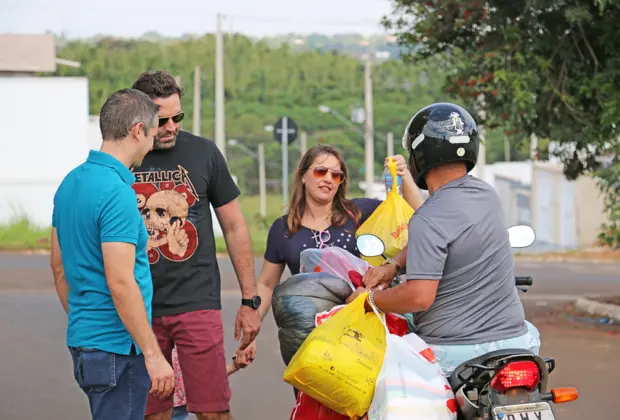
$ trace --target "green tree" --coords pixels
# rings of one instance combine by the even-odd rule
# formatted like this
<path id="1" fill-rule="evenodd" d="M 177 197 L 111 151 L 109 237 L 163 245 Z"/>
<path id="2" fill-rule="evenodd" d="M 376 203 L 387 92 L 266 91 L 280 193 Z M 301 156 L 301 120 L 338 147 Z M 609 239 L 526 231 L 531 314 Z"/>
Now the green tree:
<path id="1" fill-rule="evenodd" d="M 394 0 L 394 13 L 383 20 L 384 25 L 396 34 L 401 45 L 409 47 L 408 59 L 413 62 L 441 57 L 447 70 L 446 91 L 455 94 L 477 112 L 484 111 L 479 120 L 487 126 L 500 128 L 515 143 L 523 142 L 532 132 L 544 139 L 552 139 L 563 145 L 558 154 L 565 165 L 565 175 L 573 180 L 585 171 L 601 175 L 603 189 L 608 195 L 608 203 L 619 203 L 618 189 L 604 187 L 613 184 L 613 177 L 618 177 L 618 160 L 614 157 L 615 170 L 601 171 L 600 155 L 618 155 L 618 114 L 620 110 L 620 47 L 617 35 L 617 24 L 620 20 L 620 0 L 515 0 L 511 1 L 489 0 Z M 605 230 L 618 232 L 620 213 L 608 205 L 610 223 Z"/>
<path id="2" fill-rule="evenodd" d="M 359 58 L 361 37 L 352 36 L 328 37 L 312 35 L 307 42 L 320 50 L 309 48 L 297 49 L 285 42 L 279 42 L 275 48 L 269 40 L 255 40 L 239 35 L 225 36 L 225 79 L 226 137 L 241 141 L 250 149 L 256 151 L 259 142 L 266 142 L 266 159 L 273 164 L 267 168 L 267 177 L 276 181 L 280 178 L 280 148 L 264 130 L 265 125 L 272 124 L 285 113 L 295 119 L 300 128 L 308 132 L 310 146 L 320 141 L 332 144 L 342 150 L 351 169 L 354 189 L 363 180 L 364 152 L 363 139 L 353 130 L 331 115 L 319 113 L 318 106 L 323 103 L 348 118 L 355 104 L 364 102 L 364 71 Z M 193 71 L 196 66 L 201 66 L 201 135 L 212 139 L 214 131 L 214 79 L 215 39 L 212 34 L 174 39 L 149 34 L 139 39 L 121 39 L 106 37 L 78 40 L 62 40 L 59 55 L 82 63 L 82 68 L 59 67 L 57 75 L 89 77 L 91 114 L 97 114 L 104 101 L 113 91 L 130 85 L 142 71 L 164 69 L 180 77 L 185 94 L 181 103 L 186 113 L 185 128 L 191 129 L 193 114 Z M 384 139 L 388 132 L 394 132 L 397 153 L 401 151 L 399 146 L 404 126 L 414 112 L 430 103 L 442 100 L 455 100 L 454 95 L 442 89 L 447 69 L 442 58 L 413 64 L 395 58 L 375 64 L 373 70 L 376 173 L 380 175 L 387 148 Z M 250 194 L 256 193 L 256 165 L 241 148 L 227 147 L 227 154 L 232 171 L 238 175 L 243 188 Z M 495 140 L 499 134 L 491 132 L 488 162 L 503 158 L 503 142 Z M 299 155 L 296 142 L 290 150 L 291 166 L 296 163 Z M 372 44 L 381 46 L 380 40 L 371 39 Z M 394 44 L 395 51 L 403 48 Z"/>
<path id="3" fill-rule="evenodd" d="M 286 114 L 294 118 L 300 127 L 309 133 L 309 145 L 322 140 L 343 150 L 351 167 L 358 168 L 363 166 L 363 142 L 359 135 L 331 115 L 319 113 L 318 105 L 325 104 L 348 117 L 355 103 L 363 103 L 363 67 L 357 57 L 332 50 L 324 51 L 311 50 L 295 51 L 286 42 L 273 49 L 264 39 L 256 41 L 240 35 L 225 36 L 225 62 L 226 136 L 241 141 L 255 151 L 259 142 L 266 142 L 267 159 L 277 165 L 280 161 L 279 147 L 264 130 L 265 125 L 272 124 L 281 116 Z M 193 73 L 195 66 L 201 66 L 201 131 L 204 136 L 212 138 L 214 130 L 214 78 L 215 42 L 214 35 L 169 39 L 150 34 L 142 39 L 119 39 L 107 37 L 63 42 L 59 52 L 64 58 L 80 61 L 83 65 L 79 69 L 59 67 L 57 76 L 88 76 L 90 87 L 90 113 L 96 115 L 107 97 L 114 91 L 129 85 L 145 70 L 165 69 L 180 77 L 185 93 L 181 104 L 186 112 L 185 129 L 191 128 L 193 116 Z M 404 80 L 417 81 L 422 67 L 406 64 L 399 60 L 391 60 L 375 66 L 375 127 L 378 137 L 384 137 L 388 131 L 394 131 L 397 139 L 415 107 L 422 106 L 434 99 L 441 81 L 433 79 L 425 91 L 408 91 L 402 88 Z M 228 151 L 231 168 L 252 193 L 251 180 L 257 178 L 250 159 L 240 148 L 229 147 Z M 377 140 L 376 162 L 377 174 L 382 165 L 386 149 L 385 141 Z M 384 83 L 384 77 L 396 80 L 396 87 L 388 88 Z M 268 168 L 268 176 L 278 179 L 280 171 Z M 291 164 L 296 163 L 296 151 L 293 144 L 290 159 Z M 354 170 L 354 185 L 364 177 Z M 437 72 L 427 69 L 430 75 Z"/>

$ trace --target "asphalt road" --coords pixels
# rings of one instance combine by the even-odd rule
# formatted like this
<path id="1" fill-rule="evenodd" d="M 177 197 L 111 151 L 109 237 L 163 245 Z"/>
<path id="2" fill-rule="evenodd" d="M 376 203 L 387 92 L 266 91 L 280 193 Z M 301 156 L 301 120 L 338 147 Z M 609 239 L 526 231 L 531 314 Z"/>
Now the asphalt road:
<path id="1" fill-rule="evenodd" d="M 580 262 L 559 262 L 517 261 L 516 270 L 516 275 L 521 276 L 528 275 L 534 277 L 534 284 L 523 299 L 538 299 L 543 297 L 553 300 L 564 300 L 583 295 L 605 295 L 615 293 L 620 293 L 620 264 L 611 264 Z M 49 256 L 40 254 L 28 255 L 0 252 L 0 290 L 40 291 L 48 289 L 53 291 L 53 282 L 49 266 Z M 238 287 L 233 267 L 228 259 L 220 258 L 219 261 L 223 291 L 236 291 Z M 258 275 L 262 260 L 256 259 L 256 274 Z"/>
<path id="2" fill-rule="evenodd" d="M 34 255 L 0 254 L 0 338 L 2 345 L 0 392 L 0 420 L 16 420 L 42 418 L 69 420 L 89 419 L 87 402 L 73 379 L 69 355 L 64 344 L 66 318 L 54 293 L 46 256 Z M 557 367 L 552 375 L 552 386 L 577 386 L 582 394 L 578 401 L 557 407 L 558 420 L 579 420 L 585 418 L 614 418 L 617 380 L 620 376 L 620 365 L 616 361 L 620 348 L 618 328 L 607 328 L 571 322 L 548 310 L 551 306 L 583 294 L 620 294 L 620 265 L 610 264 L 519 262 L 517 275 L 532 275 L 535 279 L 535 286 L 523 296 L 529 319 L 541 329 L 544 356 L 556 357 Z M 233 414 L 236 420 L 287 420 L 294 402 L 290 387 L 281 380 L 284 367 L 280 357 L 277 341 L 277 331 L 272 317 L 268 316 L 259 336 L 258 357 L 253 365 L 231 377 Z M 225 328 L 227 352 L 232 355 L 237 344 L 232 339 L 233 324 L 239 297 L 233 270 L 228 260 L 221 260 Z"/>

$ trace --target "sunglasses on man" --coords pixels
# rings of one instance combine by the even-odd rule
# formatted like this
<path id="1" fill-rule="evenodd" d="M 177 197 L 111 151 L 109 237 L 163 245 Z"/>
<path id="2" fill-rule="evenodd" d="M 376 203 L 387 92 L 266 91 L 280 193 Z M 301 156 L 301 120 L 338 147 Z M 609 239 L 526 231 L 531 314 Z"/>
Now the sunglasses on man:
<path id="1" fill-rule="evenodd" d="M 158 123 L 159 127 L 163 127 L 169 120 L 170 118 L 176 124 L 180 123 L 184 118 L 184 112 L 180 112 L 176 114 L 171 116 L 165 117 L 160 117 Z"/>

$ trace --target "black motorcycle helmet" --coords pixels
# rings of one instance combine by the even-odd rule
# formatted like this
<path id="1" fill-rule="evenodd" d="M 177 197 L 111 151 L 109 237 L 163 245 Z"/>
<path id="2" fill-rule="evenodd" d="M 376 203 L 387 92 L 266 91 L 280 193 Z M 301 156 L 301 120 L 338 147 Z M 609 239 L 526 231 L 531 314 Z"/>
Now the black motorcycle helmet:
<path id="1" fill-rule="evenodd" d="M 402 141 L 404 148 L 409 152 L 409 168 L 418 187 L 422 189 L 428 189 L 425 178 L 430 170 L 446 163 L 463 161 L 466 165 L 468 173 L 476 166 L 479 150 L 479 141 L 477 125 L 470 113 L 460 106 L 450 103 L 435 103 L 420 110 L 410 120 L 405 130 Z"/>

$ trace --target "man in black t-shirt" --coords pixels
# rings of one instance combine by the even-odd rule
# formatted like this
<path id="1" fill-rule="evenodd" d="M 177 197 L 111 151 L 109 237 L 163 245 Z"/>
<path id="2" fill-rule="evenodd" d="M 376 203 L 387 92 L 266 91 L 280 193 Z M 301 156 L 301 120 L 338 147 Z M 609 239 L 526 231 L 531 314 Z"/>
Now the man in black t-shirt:
<path id="1" fill-rule="evenodd" d="M 235 327 L 235 340 L 244 332 L 237 358 L 244 359 L 246 346 L 253 341 L 260 328 L 259 306 L 254 275 L 254 262 L 249 233 L 238 202 L 240 192 L 230 174 L 225 159 L 213 142 L 180 130 L 180 124 L 184 116 L 181 107 L 182 91 L 168 72 L 146 72 L 141 75 L 132 87 L 147 94 L 160 106 L 159 130 L 154 142 L 153 150 L 146 156 L 141 166 L 134 169 L 137 202 L 149 235 L 147 249 L 154 285 L 153 308 L 153 327 L 163 352 L 170 362 L 172 349 L 176 346 L 185 388 L 188 411 L 195 413 L 199 419 L 229 419 L 230 390 L 227 377 L 221 309 L 221 282 L 217 260 L 210 205 L 214 208 L 223 232 L 239 282 L 242 294 L 242 304 L 238 312 Z M 163 401 L 150 396 L 145 414 L 147 419 L 170 419 L 173 407 L 173 395 Z"/>

